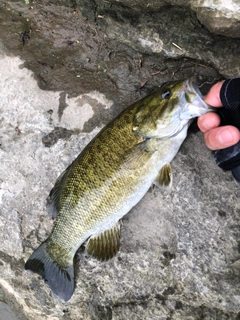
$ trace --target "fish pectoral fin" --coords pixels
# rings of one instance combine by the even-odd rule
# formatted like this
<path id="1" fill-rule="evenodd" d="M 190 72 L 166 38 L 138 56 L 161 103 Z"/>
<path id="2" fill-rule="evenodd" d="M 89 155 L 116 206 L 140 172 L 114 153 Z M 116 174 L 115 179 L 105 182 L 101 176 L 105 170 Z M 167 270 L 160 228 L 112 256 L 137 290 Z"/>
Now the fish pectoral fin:
<path id="1" fill-rule="evenodd" d="M 170 163 L 169 163 L 162 167 L 157 176 L 153 184 L 159 188 L 160 189 L 170 189 L 172 185 L 172 171 Z"/>
<path id="2" fill-rule="evenodd" d="M 135 169 L 137 165 L 139 166 L 143 166 L 151 157 L 156 150 L 152 145 L 152 143 L 151 139 L 147 139 L 137 144 L 128 150 L 125 155 L 125 161 L 124 161 L 126 165 L 129 169 Z"/>
<path id="3" fill-rule="evenodd" d="M 144 151 L 146 153 L 152 154 L 157 150 L 155 146 L 155 140 L 153 139 L 146 139 L 140 142 L 130 149 L 130 151 L 133 151 L 135 153 L 143 152 Z"/>
<path id="4" fill-rule="evenodd" d="M 86 249 L 89 254 L 101 261 L 108 260 L 115 256 L 119 250 L 120 244 L 120 222 L 118 222 L 114 227 L 99 234 L 90 238 L 87 243 Z"/>

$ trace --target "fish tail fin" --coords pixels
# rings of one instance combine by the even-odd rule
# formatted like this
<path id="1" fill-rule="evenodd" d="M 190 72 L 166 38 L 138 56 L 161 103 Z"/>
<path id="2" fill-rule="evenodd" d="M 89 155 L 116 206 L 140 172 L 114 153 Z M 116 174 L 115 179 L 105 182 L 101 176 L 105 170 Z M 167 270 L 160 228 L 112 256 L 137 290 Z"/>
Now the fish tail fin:
<path id="1" fill-rule="evenodd" d="M 73 293 L 74 289 L 74 269 L 73 262 L 66 267 L 59 266 L 61 265 L 52 259 L 46 250 L 47 245 L 45 241 L 35 250 L 28 260 L 25 265 L 25 270 L 30 270 L 42 276 L 45 281 L 49 286 L 53 292 L 63 300 L 68 301 L 71 297 Z"/>

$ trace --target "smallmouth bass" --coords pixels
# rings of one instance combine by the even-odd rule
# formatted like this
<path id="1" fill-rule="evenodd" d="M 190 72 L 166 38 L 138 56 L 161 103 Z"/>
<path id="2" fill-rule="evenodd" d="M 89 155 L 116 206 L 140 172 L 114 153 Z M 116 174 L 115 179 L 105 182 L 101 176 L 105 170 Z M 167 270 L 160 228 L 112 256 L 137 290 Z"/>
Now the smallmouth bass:
<path id="1" fill-rule="evenodd" d="M 62 299 L 66 301 L 70 299 L 74 290 L 74 271 L 73 260 L 76 252 L 83 243 L 87 241 L 86 248 L 88 253 L 100 260 L 107 260 L 115 256 L 119 249 L 120 243 L 120 229 L 119 220 L 137 204 L 153 184 L 163 188 L 171 186 L 172 176 L 170 162 L 177 153 L 187 134 L 187 130 L 192 119 L 213 110 L 201 100 L 201 94 L 192 79 L 167 82 L 159 89 L 128 107 L 117 117 L 104 128 L 100 132 L 85 148 L 73 162 L 58 178 L 48 197 L 47 209 L 50 215 L 56 219 L 50 235 L 33 253 L 26 263 L 25 268 L 37 273 L 45 279 L 52 291 Z"/>

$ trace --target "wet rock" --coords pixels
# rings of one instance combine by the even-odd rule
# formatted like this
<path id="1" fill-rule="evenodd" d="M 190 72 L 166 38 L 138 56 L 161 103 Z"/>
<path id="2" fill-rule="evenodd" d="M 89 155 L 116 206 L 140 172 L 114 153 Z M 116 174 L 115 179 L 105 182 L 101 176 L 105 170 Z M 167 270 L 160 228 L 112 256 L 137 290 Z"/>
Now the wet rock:
<path id="1" fill-rule="evenodd" d="M 98 1 L 48 1 L 5 1 L 0 4 L 0 102 L 0 161 L 0 242 L 0 288 L 0 319 L 3 314 L 5 320 L 13 311 L 17 319 L 81 320 L 92 319 L 222 319 L 238 320 L 240 314 L 239 299 L 240 222 L 239 185 L 230 174 L 222 172 L 213 162 L 211 152 L 205 147 L 201 132 L 190 133 L 173 163 L 174 182 L 172 191 L 165 194 L 149 191 L 144 198 L 123 220 L 120 253 L 111 261 L 102 263 L 87 255 L 82 247 L 77 254 L 76 290 L 71 300 L 65 304 L 54 295 L 40 277 L 24 270 L 24 263 L 40 242 L 46 240 L 54 223 L 45 210 L 46 198 L 57 177 L 71 162 L 104 125 L 130 103 L 139 99 L 163 82 L 195 75 L 201 85 L 201 90 L 206 91 L 213 82 L 223 77 L 239 76 L 240 64 L 239 60 L 240 46 L 237 29 L 229 38 L 210 33 L 209 18 L 202 24 L 204 17 L 196 0 L 189 10 L 190 1 L 184 1 L 183 6 L 165 6 L 155 10 L 160 1 L 144 2 L 132 1 L 133 8 L 128 8 L 125 2 Z"/>
<path id="2" fill-rule="evenodd" d="M 23 59 L 23 65 L 33 71 L 41 88 L 49 90 L 58 90 L 74 96 L 94 90 L 102 92 L 111 100 L 118 103 L 121 96 L 122 108 L 128 104 L 146 94 L 149 90 L 172 77 L 173 73 L 177 78 L 179 73 L 187 72 L 191 69 L 201 75 L 214 72 L 216 65 L 222 76 L 233 76 L 238 73 L 239 59 L 239 39 L 234 39 L 217 36 L 210 33 L 199 21 L 195 12 L 185 7 L 165 6 L 158 11 L 138 11 L 117 5 L 111 5 L 107 2 L 96 2 L 94 6 L 86 5 L 86 1 L 79 1 L 71 5 L 69 1 L 61 2 L 62 6 L 55 4 L 59 2 L 49 1 L 45 5 L 39 1 L 30 5 L 24 5 L 23 1 L 8 2 L 0 6 L 0 17 L 3 22 L 0 26 L 0 31 L 6 48 Z M 29 35 L 30 39 L 25 39 L 23 44 L 22 34 Z"/>
<path id="3" fill-rule="evenodd" d="M 226 2 L 225 0 L 213 1 L 203 0 L 205 1 L 187 0 L 167 0 L 163 1 L 153 0 L 146 1 L 142 0 L 134 0 L 130 2 L 127 0 L 110 0 L 109 2 L 116 4 L 120 3 L 126 6 L 139 10 L 157 11 L 161 10 L 163 6 L 169 5 L 173 5 L 189 7 L 196 12 L 199 20 L 212 32 L 231 37 L 240 37 L 239 24 L 240 26 L 240 5 L 238 0 L 231 0 Z"/>

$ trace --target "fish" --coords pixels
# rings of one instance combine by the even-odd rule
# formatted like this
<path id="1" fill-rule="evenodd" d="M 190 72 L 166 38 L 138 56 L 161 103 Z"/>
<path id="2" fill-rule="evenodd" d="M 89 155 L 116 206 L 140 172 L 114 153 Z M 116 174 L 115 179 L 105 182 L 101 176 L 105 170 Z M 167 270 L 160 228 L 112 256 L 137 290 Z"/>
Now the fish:
<path id="1" fill-rule="evenodd" d="M 40 274 L 55 295 L 64 301 L 68 301 L 73 294 L 75 285 L 74 264 L 74 258 L 78 249 L 84 244 L 89 254 L 101 261 L 109 260 L 116 255 L 120 247 L 120 226 L 121 220 L 143 197 L 152 185 L 162 188 L 169 188 L 172 183 L 172 172 L 170 163 L 175 156 L 186 137 L 188 128 L 193 118 L 200 116 L 213 110 L 203 100 L 193 77 L 189 79 L 179 80 L 164 83 L 160 88 L 123 110 L 116 118 L 106 125 L 57 179 L 47 199 L 47 210 L 51 217 L 55 219 L 52 230 L 48 238 L 34 251 L 25 264 L 25 269 Z"/>

